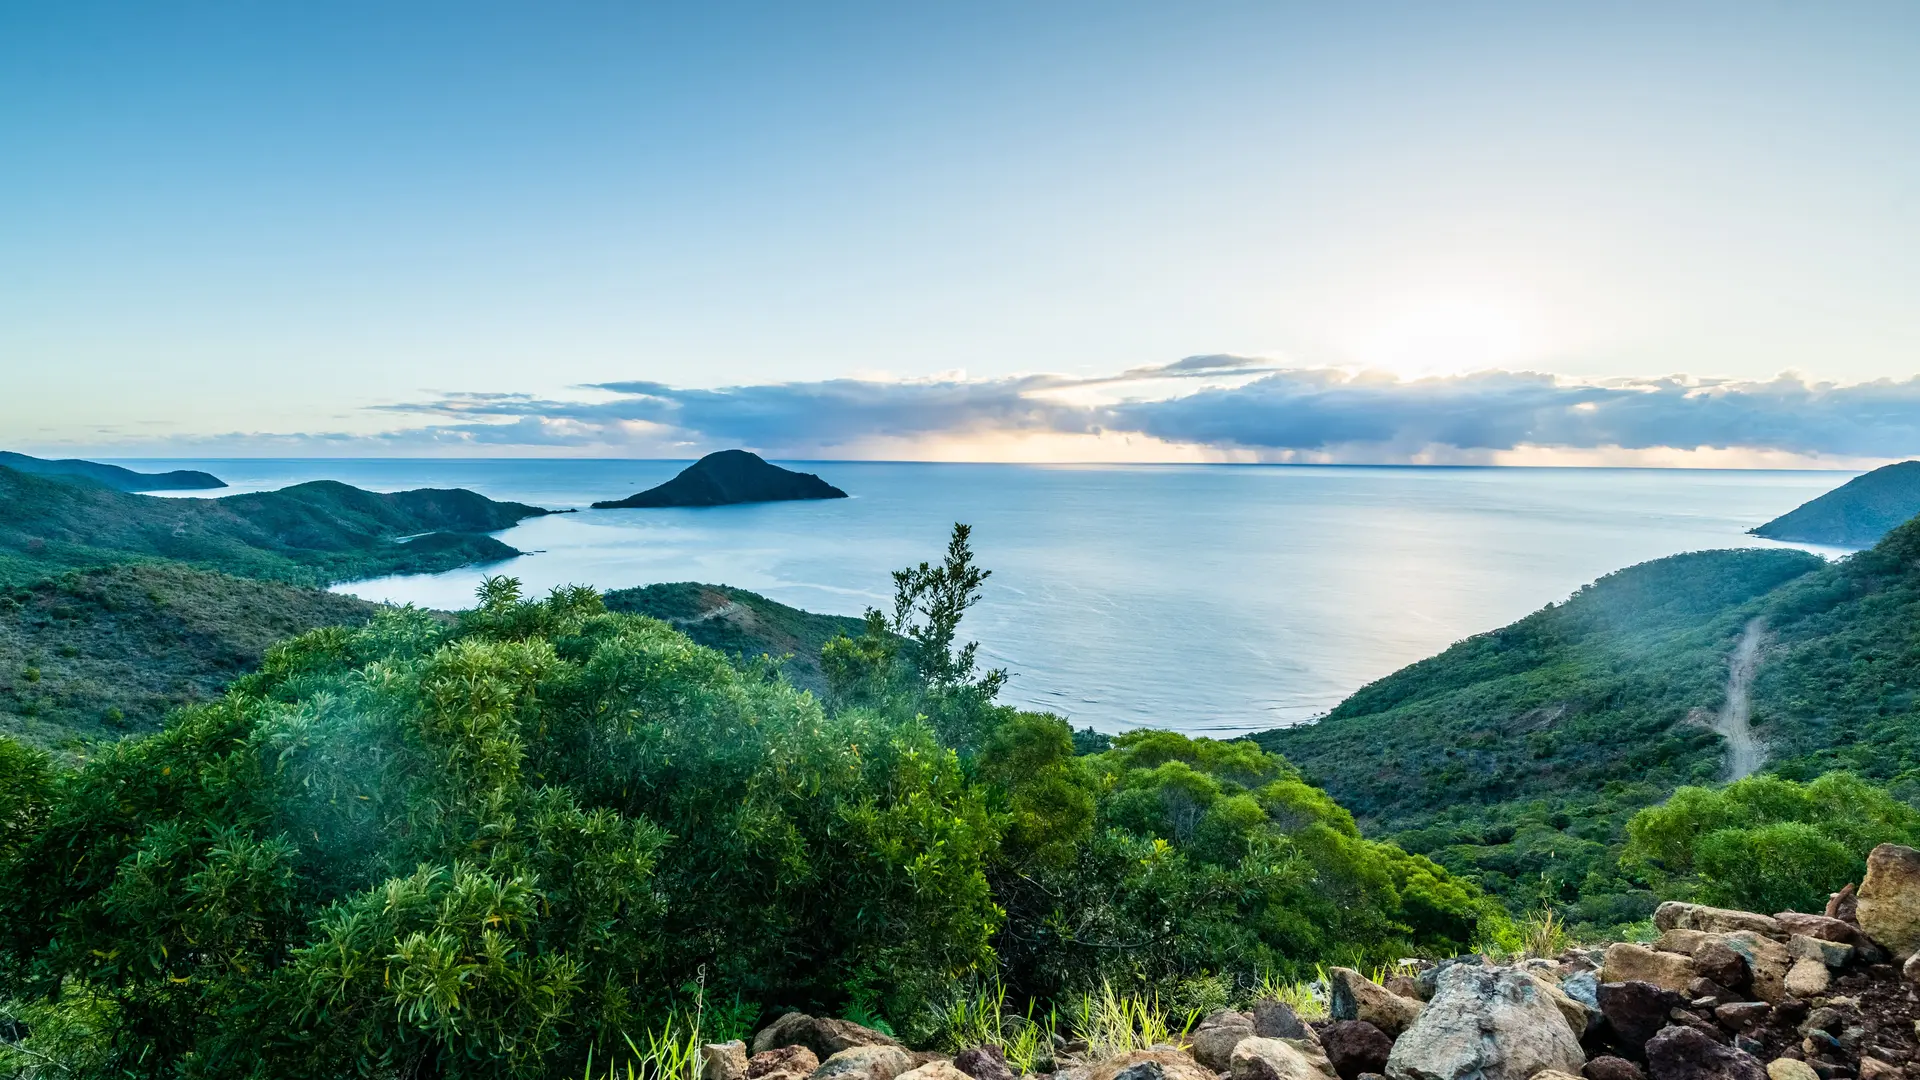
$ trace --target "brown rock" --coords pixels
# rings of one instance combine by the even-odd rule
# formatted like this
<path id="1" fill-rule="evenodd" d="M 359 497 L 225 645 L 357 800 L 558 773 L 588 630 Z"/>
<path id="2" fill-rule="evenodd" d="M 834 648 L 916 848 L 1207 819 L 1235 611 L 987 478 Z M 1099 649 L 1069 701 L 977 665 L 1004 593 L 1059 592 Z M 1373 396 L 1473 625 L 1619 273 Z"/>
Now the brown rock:
<path id="1" fill-rule="evenodd" d="M 751 1055 L 755 1057 L 771 1049 L 796 1045 L 809 1046 L 813 1030 L 813 1017 L 797 1012 L 789 1012 L 781 1015 L 755 1035 L 751 1043 Z"/>
<path id="2" fill-rule="evenodd" d="M 1872 940 L 1902 960 L 1920 950 L 1920 851 L 1900 845 L 1882 843 L 1868 854 L 1866 874 L 1858 889 L 1856 916 L 1860 928 Z"/>
<path id="3" fill-rule="evenodd" d="M 1230 1069 L 1231 1080 L 1335 1080 L 1338 1075 L 1323 1054 L 1317 1063 L 1300 1049 L 1299 1040 L 1286 1040 L 1256 1036 L 1242 1041 L 1236 1046 L 1231 1056 Z"/>
<path id="4" fill-rule="evenodd" d="M 1265 1038 L 1297 1039 L 1310 1037 L 1311 1032 L 1298 1017 L 1289 1005 L 1276 999 L 1263 999 L 1253 1006 L 1254 1031 L 1257 1036 Z"/>
<path id="5" fill-rule="evenodd" d="M 1243 1040 L 1254 1036 L 1254 1029 L 1250 1020 L 1243 1024 L 1218 1024 L 1199 1028 L 1190 1035 L 1190 1053 L 1199 1063 L 1216 1072 L 1223 1072 L 1229 1070 L 1233 1049 Z"/>
<path id="6" fill-rule="evenodd" d="M 1794 962 L 1784 980 L 1784 988 L 1788 995 L 1804 999 L 1813 998 L 1826 992 L 1831 980 L 1829 968 L 1822 960 L 1810 957 L 1801 957 Z"/>
<path id="7" fill-rule="evenodd" d="M 1581 1076 L 1553 1069 L 1546 1069 L 1534 1074 L 1530 1080 L 1581 1080 Z"/>
<path id="8" fill-rule="evenodd" d="M 935 1059 L 915 1067 L 899 1075 L 897 1080 L 969 1080 L 968 1075 L 956 1068 L 954 1064 L 943 1059 Z"/>
<path id="9" fill-rule="evenodd" d="M 751 1046 L 752 1053 L 756 1055 L 774 1048 L 795 1045 L 807 1046 L 822 1061 L 841 1051 L 855 1047 L 872 1045 L 899 1046 L 898 1040 L 881 1032 L 845 1020 L 816 1018 L 797 1012 L 789 1012 L 781 1016 L 754 1036 Z"/>
<path id="10" fill-rule="evenodd" d="M 1782 931 L 1790 935 L 1797 934 L 1822 940 L 1854 944 L 1859 934 L 1858 928 L 1850 923 L 1832 917 L 1785 911 L 1774 916 Z"/>
<path id="11" fill-rule="evenodd" d="M 1334 1021 L 1318 1031 L 1320 1042 L 1331 1065 L 1342 1080 L 1356 1080 L 1363 1073 L 1383 1073 L 1394 1041 L 1377 1027 L 1365 1020 Z"/>
<path id="12" fill-rule="evenodd" d="M 1767 1067 L 1752 1055 L 1717 1042 L 1698 1029 L 1677 1026 L 1664 1029 L 1647 1042 L 1646 1048 L 1651 1080 L 1768 1080 Z"/>
<path id="13" fill-rule="evenodd" d="M 874 1044 L 848 1047 L 829 1056 L 812 1074 L 812 1080 L 832 1080 L 837 1077 L 846 1080 L 892 1080 L 914 1069 L 914 1063 L 906 1050 L 897 1045 Z"/>
<path id="14" fill-rule="evenodd" d="M 1784 982 L 1791 963 L 1791 956 L 1783 943 L 1753 931 L 1739 931 L 1721 935 L 1719 940 L 1738 953 L 1746 960 L 1752 979 L 1753 997 L 1776 1004 L 1786 996 Z"/>
<path id="15" fill-rule="evenodd" d="M 701 1045 L 698 1054 L 699 1063 L 698 1074 L 699 1080 L 744 1080 L 748 1065 L 745 1041 L 734 1040 L 726 1043 Z"/>
<path id="16" fill-rule="evenodd" d="M 1398 996 L 1412 1000 L 1421 1001 L 1425 999 L 1418 981 L 1404 974 L 1396 974 L 1388 977 L 1382 985 L 1385 989 Z"/>
<path id="17" fill-rule="evenodd" d="M 1635 981 L 1651 983 L 1677 993 L 1683 992 L 1696 973 L 1692 958 L 1683 954 L 1657 951 L 1637 944 L 1622 942 L 1608 947 L 1600 976 L 1602 983 Z"/>
<path id="18" fill-rule="evenodd" d="M 1411 1025 L 1424 1006 L 1421 1002 L 1393 994 L 1352 968 L 1335 967 L 1328 972 L 1329 1012 L 1334 1020 L 1362 1020 L 1372 1024 L 1395 1039 Z"/>
<path id="19" fill-rule="evenodd" d="M 1653 945 L 1654 950 L 1679 953 L 1691 956 L 1695 955 L 1701 947 L 1713 939 L 1713 935 L 1705 931 L 1677 927 L 1663 932 Z"/>
<path id="20" fill-rule="evenodd" d="M 1765 1002 L 1749 1001 L 1719 1005 L 1714 1011 L 1715 1019 L 1730 1031 L 1737 1032 L 1744 1031 L 1766 1020 L 1772 1012 L 1772 1007 Z"/>
<path id="21" fill-rule="evenodd" d="M 1780 932 L 1777 922 L 1769 916 L 1748 912 L 1670 901 L 1658 905 L 1653 918 L 1656 927 L 1665 930 L 1680 928 L 1716 933 L 1725 933 L 1744 930 L 1765 934 L 1776 934 Z"/>
<path id="22" fill-rule="evenodd" d="M 746 1080 L 803 1080 L 811 1075 L 819 1066 L 818 1057 L 808 1048 L 798 1044 L 758 1052 L 749 1059 L 745 1073 Z"/>
<path id="23" fill-rule="evenodd" d="M 953 1063 L 958 1070 L 975 1080 L 1016 1080 L 1015 1075 L 1006 1062 L 1001 1047 L 987 1045 L 966 1049 L 955 1055 Z"/>
<path id="24" fill-rule="evenodd" d="M 1859 1062 L 1859 1080 L 1898 1080 L 1903 1075 L 1900 1067 L 1875 1057 L 1862 1055 Z"/>
<path id="25" fill-rule="evenodd" d="M 1582 1075 L 1588 1080 L 1647 1080 L 1645 1072 L 1637 1063 L 1616 1056 L 1605 1055 L 1591 1058 L 1582 1069 Z"/>
<path id="26" fill-rule="evenodd" d="M 1791 1058 L 1777 1058 L 1767 1064 L 1767 1074 L 1771 1080 L 1820 1080 L 1813 1068 L 1804 1061 Z"/>
<path id="27" fill-rule="evenodd" d="M 1855 884 L 1849 883 L 1838 892 L 1831 894 L 1824 913 L 1826 917 L 1857 925 L 1857 890 Z"/>
<path id="28" fill-rule="evenodd" d="M 1564 992 L 1559 984 L 1543 977 L 1538 972 L 1532 972 L 1532 978 L 1540 992 L 1550 1000 L 1565 1020 L 1577 1039 L 1584 1036 L 1589 1020 L 1588 1012 L 1585 1006 L 1577 1002 Z"/>
<path id="29" fill-rule="evenodd" d="M 1752 983 L 1752 973 L 1744 957 L 1720 938 L 1709 938 L 1692 954 L 1696 972 L 1730 990 L 1737 992 L 1746 989 Z"/>

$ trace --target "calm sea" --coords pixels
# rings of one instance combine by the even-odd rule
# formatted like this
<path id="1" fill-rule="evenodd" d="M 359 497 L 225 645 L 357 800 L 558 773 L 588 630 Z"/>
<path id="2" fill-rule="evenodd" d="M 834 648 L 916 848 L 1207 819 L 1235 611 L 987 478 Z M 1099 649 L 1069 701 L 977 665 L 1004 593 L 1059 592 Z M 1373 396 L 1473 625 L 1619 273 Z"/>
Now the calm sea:
<path id="1" fill-rule="evenodd" d="M 1465 637 L 1512 621 L 1612 570 L 1655 557 L 1711 547 L 1773 546 L 1743 531 L 1846 481 L 1836 472 L 1225 466 L 1045 466 L 825 462 L 785 464 L 817 473 L 853 494 L 853 499 L 719 508 L 591 511 L 532 520 L 500 535 L 528 555 L 498 566 L 345 584 L 339 590 L 370 598 L 452 608 L 466 606 L 484 574 L 511 573 L 535 593 L 565 582 L 614 588 L 682 579 L 735 585 L 814 611 L 855 615 L 890 601 L 890 570 L 940 555 L 952 522 L 971 523 L 979 562 L 994 571 L 984 599 L 963 627 L 990 663 L 1015 673 L 1005 698 L 1110 731 L 1148 724 L 1197 733 L 1235 733 L 1309 720 L 1364 684 Z M 499 498 L 563 509 L 626 495 L 671 477 L 685 462 L 504 460 L 217 460 L 127 462 L 141 468 L 205 468 L 244 492 L 326 477 L 377 490 L 459 486 Z"/>

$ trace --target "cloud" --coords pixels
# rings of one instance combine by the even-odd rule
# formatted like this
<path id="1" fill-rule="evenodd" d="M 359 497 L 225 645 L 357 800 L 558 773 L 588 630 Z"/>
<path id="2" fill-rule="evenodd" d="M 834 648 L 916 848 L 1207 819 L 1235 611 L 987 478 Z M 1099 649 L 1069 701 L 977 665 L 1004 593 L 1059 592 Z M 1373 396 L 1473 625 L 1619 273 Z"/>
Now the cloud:
<path id="1" fill-rule="evenodd" d="M 787 458 L 871 456 L 918 446 L 982 446 L 993 440 L 1072 449 L 1077 440 L 1122 441 L 1146 459 L 1177 449 L 1185 456 L 1278 461 L 1509 461 L 1515 451 L 1587 452 L 1726 451 L 1747 454 L 1750 460 L 1869 461 L 1920 455 L 1920 379 L 1836 386 L 1787 376 L 1764 382 L 1667 378 L 1586 382 L 1537 373 L 1497 371 L 1411 380 L 1325 368 L 1286 368 L 1241 356 L 1202 356 L 1100 376 L 1031 375 L 996 379 L 945 378 L 897 381 L 840 379 L 695 389 L 636 379 L 584 386 L 579 400 L 472 391 L 382 408 L 421 421 L 377 435 L 216 436 L 196 444 L 340 451 L 356 445 L 367 452 L 568 453 L 680 456 L 736 445 Z"/>

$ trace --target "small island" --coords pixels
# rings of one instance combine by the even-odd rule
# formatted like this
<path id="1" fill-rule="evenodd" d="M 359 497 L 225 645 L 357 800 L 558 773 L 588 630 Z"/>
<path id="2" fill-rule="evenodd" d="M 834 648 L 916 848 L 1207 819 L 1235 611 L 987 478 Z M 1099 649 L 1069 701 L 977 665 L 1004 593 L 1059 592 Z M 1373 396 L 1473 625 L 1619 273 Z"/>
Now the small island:
<path id="1" fill-rule="evenodd" d="M 1890 531 L 1920 513 L 1920 461 L 1911 460 L 1888 465 L 1856 477 L 1840 487 L 1750 531 L 1752 535 L 1787 542 L 1819 544 L 1850 548 L 1871 548 Z"/>
<path id="2" fill-rule="evenodd" d="M 705 507 L 760 502 L 847 498 L 847 493 L 814 475 L 781 468 L 748 451 L 733 449 L 708 454 L 665 483 L 620 500 L 594 502 L 594 509 L 682 507 Z"/>

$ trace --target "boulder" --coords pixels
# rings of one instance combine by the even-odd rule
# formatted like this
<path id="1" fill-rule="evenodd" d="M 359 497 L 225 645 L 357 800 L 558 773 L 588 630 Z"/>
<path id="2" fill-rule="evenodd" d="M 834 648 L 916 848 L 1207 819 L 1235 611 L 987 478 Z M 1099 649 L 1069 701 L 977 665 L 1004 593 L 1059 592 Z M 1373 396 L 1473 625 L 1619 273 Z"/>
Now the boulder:
<path id="1" fill-rule="evenodd" d="M 1582 1069 L 1582 1076 L 1587 1080 L 1647 1080 L 1644 1070 L 1635 1062 L 1615 1056 L 1605 1055 L 1591 1058 Z"/>
<path id="2" fill-rule="evenodd" d="M 1565 977 L 1560 984 L 1561 991 L 1567 996 L 1585 1007 L 1592 1012 L 1597 1012 L 1599 1008 L 1597 993 L 1599 981 L 1597 972 L 1588 970 L 1576 972 Z"/>
<path id="3" fill-rule="evenodd" d="M 739 1039 L 724 1043 L 702 1045 L 698 1052 L 698 1080 L 745 1080 L 748 1066 L 747 1044 Z"/>
<path id="4" fill-rule="evenodd" d="M 1765 1021 L 1772 1012 L 1772 1007 L 1764 1002 L 1751 1001 L 1722 1004 L 1714 1009 L 1715 1018 L 1726 1029 L 1733 1032 L 1741 1032 Z"/>
<path id="5" fill-rule="evenodd" d="M 1538 979 L 1518 970 L 1460 964 L 1441 971 L 1432 1000 L 1395 1043 L 1385 1071 L 1390 1080 L 1527 1080 L 1546 1068 L 1578 1074 L 1585 1060 L 1579 1041 L 1556 1003 L 1545 994 Z"/>
<path id="6" fill-rule="evenodd" d="M 1393 1046 L 1393 1040 L 1374 1024 L 1360 1020 L 1333 1021 L 1318 1031 L 1319 1040 L 1334 1071 L 1344 1080 L 1357 1080 L 1363 1073 L 1383 1073 Z"/>
<path id="7" fill-rule="evenodd" d="M 1826 917 L 1857 925 L 1857 890 L 1855 884 L 1849 883 L 1839 891 L 1830 895 L 1824 913 Z"/>
<path id="8" fill-rule="evenodd" d="M 1602 983 L 1598 988 L 1597 996 L 1602 1014 L 1606 1017 L 1623 1049 L 1637 1057 L 1643 1055 L 1645 1043 L 1668 1024 L 1672 1010 L 1685 1004 L 1685 1000 L 1677 993 L 1644 981 L 1629 981 L 1617 983 Z"/>
<path id="9" fill-rule="evenodd" d="M 1847 922 L 1826 916 L 1792 912 L 1777 913 L 1774 917 L 1782 932 L 1792 935 L 1796 934 L 1827 941 L 1855 944 L 1859 934 L 1858 928 Z"/>
<path id="10" fill-rule="evenodd" d="M 1354 969 L 1335 966 L 1328 974 L 1329 1014 L 1334 1020 L 1361 1020 L 1372 1024 L 1396 1039 L 1418 1016 L 1424 1006 L 1420 1001 L 1401 997 L 1376 984 Z"/>
<path id="11" fill-rule="evenodd" d="M 812 1074 L 813 1080 L 831 1080 L 838 1077 L 847 1080 L 893 1080 L 913 1069 L 915 1064 L 908 1052 L 898 1045 L 876 1044 L 848 1047 L 829 1056 Z"/>
<path id="12" fill-rule="evenodd" d="M 1545 978 L 1536 972 L 1528 972 L 1541 991 L 1560 1012 L 1577 1039 L 1584 1036 L 1589 1022 L 1589 1014 L 1587 1008 L 1564 992 L 1560 985 Z"/>
<path id="13" fill-rule="evenodd" d="M 1816 959 L 1829 968 L 1838 969 L 1844 967 L 1854 959 L 1855 949 L 1851 944 L 1826 940 L 1793 933 L 1788 939 L 1788 952 L 1795 960 L 1806 958 Z"/>
<path id="14" fill-rule="evenodd" d="M 748 1080 L 805 1080 L 819 1067 L 819 1061 L 813 1051 L 803 1045 L 790 1045 L 756 1053 L 749 1059 L 745 1075 Z"/>
<path id="15" fill-rule="evenodd" d="M 1577 1074 L 1571 1074 L 1557 1070 L 1547 1069 L 1535 1074 L 1532 1080 L 1581 1080 L 1581 1076 Z"/>
<path id="16" fill-rule="evenodd" d="M 1881 844 L 1868 853 L 1866 874 L 1858 889 L 1856 915 L 1859 927 L 1872 940 L 1893 954 L 1897 960 L 1903 960 L 1920 950 L 1920 851 L 1900 845 Z"/>
<path id="17" fill-rule="evenodd" d="M 1663 932 L 1653 945 L 1654 950 L 1679 953 L 1691 956 L 1695 955 L 1701 946 L 1712 940 L 1713 935 L 1705 931 L 1677 927 Z"/>
<path id="18" fill-rule="evenodd" d="M 915 1067 L 904 1073 L 900 1074 L 897 1080 L 969 1080 L 969 1075 L 958 1069 L 954 1064 L 943 1059 L 937 1059 Z"/>
<path id="19" fill-rule="evenodd" d="M 1184 1052 L 1170 1049 L 1152 1049 L 1131 1052 L 1106 1059 L 1093 1065 L 1088 1072 L 1087 1080 L 1218 1080 L 1217 1076 L 1203 1068 Z M 1303 1076 L 1286 1080 L 1325 1080 L 1321 1077 Z"/>
<path id="20" fill-rule="evenodd" d="M 1661 903 L 1656 909 L 1653 918 L 1656 927 L 1664 931 L 1678 928 L 1702 931 L 1710 933 L 1725 933 L 1745 930 L 1765 934 L 1776 934 L 1780 932 L 1777 922 L 1769 916 L 1736 910 L 1710 907 L 1673 901 Z"/>
<path id="21" fill-rule="evenodd" d="M 843 1050 L 857 1046 L 879 1045 L 900 1046 L 898 1040 L 881 1032 L 845 1020 L 815 1018 L 799 1012 L 789 1012 L 781 1016 L 754 1036 L 751 1046 L 752 1053 L 756 1055 L 771 1049 L 794 1045 L 806 1046 L 823 1060 Z"/>
<path id="22" fill-rule="evenodd" d="M 1677 993 L 1683 992 L 1696 974 L 1692 958 L 1684 954 L 1660 951 L 1632 943 L 1622 942 L 1609 946 L 1599 978 L 1604 983 L 1635 981 L 1651 983 Z"/>
<path id="23" fill-rule="evenodd" d="M 1395 974 L 1388 977 L 1382 984 L 1385 989 L 1401 997 L 1424 1002 L 1425 997 L 1418 981 L 1412 977 L 1404 974 Z"/>
<path id="24" fill-rule="evenodd" d="M 1232 1051 L 1229 1071 L 1231 1080 L 1333 1080 L 1338 1075 L 1324 1056 L 1317 1062 L 1301 1049 L 1301 1040 L 1287 1040 L 1256 1036 L 1241 1041 Z"/>
<path id="25" fill-rule="evenodd" d="M 974 1080 L 1016 1080 L 1015 1075 L 1006 1062 L 1001 1047 L 986 1045 L 963 1050 L 954 1056 L 953 1063 L 956 1069 Z"/>
<path id="26" fill-rule="evenodd" d="M 1804 956 L 1794 962 L 1784 980 L 1784 988 L 1787 995 L 1803 999 L 1809 999 L 1825 993 L 1830 983 L 1831 978 L 1828 966 L 1821 960 Z"/>
<path id="27" fill-rule="evenodd" d="M 1288 1004 L 1276 999 L 1263 999 L 1254 1005 L 1252 1012 L 1255 1035 L 1265 1038 L 1298 1039 L 1310 1037 L 1311 1032 Z"/>
<path id="28" fill-rule="evenodd" d="M 1721 935 L 1719 940 L 1738 953 L 1746 960 L 1752 979 L 1753 997 L 1776 1004 L 1785 997 L 1785 977 L 1791 965 L 1791 957 L 1785 944 L 1753 931 L 1738 931 Z"/>
<path id="29" fill-rule="evenodd" d="M 1228 1071 L 1234 1048 L 1244 1039 L 1255 1037 L 1252 1021 L 1239 1014 L 1232 1014 L 1246 1023 L 1223 1023 L 1200 1027 L 1189 1036 L 1191 1054 L 1199 1063 L 1216 1072 Z"/>
<path id="30" fill-rule="evenodd" d="M 1860 1058 L 1858 1075 L 1860 1080 L 1900 1080 L 1903 1072 L 1899 1066 L 1869 1055 L 1864 1055 Z"/>
<path id="31" fill-rule="evenodd" d="M 1819 1080 L 1818 1074 L 1805 1061 L 1791 1058 L 1777 1058 L 1767 1064 L 1766 1071 L 1770 1080 Z"/>
<path id="32" fill-rule="evenodd" d="M 1751 1054 L 1717 1042 L 1695 1027 L 1674 1026 L 1660 1032 L 1645 1044 L 1651 1080 L 1769 1080 L 1765 1065 Z"/>
<path id="33" fill-rule="evenodd" d="M 1751 985 L 1752 973 L 1744 957 L 1718 937 L 1710 937 L 1692 954 L 1695 972 L 1733 992 L 1743 991 Z"/>
<path id="34" fill-rule="evenodd" d="M 1908 982 L 1920 984 L 1920 952 L 1917 952 L 1913 957 L 1909 957 L 1902 967 L 1902 975 Z"/>

